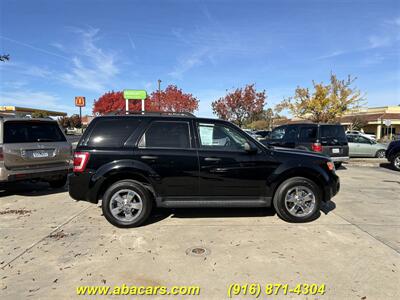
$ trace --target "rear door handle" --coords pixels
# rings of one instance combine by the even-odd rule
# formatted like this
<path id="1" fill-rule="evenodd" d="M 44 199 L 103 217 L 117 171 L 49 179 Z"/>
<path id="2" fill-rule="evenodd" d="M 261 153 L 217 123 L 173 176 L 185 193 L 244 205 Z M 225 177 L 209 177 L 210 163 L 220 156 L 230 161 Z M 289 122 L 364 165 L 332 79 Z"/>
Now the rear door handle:
<path id="1" fill-rule="evenodd" d="M 220 158 L 211 157 L 207 157 L 203 160 L 211 162 L 217 162 L 221 160 Z"/>
<path id="2" fill-rule="evenodd" d="M 149 156 L 143 155 L 145 156 L 141 156 L 141 159 L 150 160 L 155 160 L 159 157 L 155 156 Z"/>

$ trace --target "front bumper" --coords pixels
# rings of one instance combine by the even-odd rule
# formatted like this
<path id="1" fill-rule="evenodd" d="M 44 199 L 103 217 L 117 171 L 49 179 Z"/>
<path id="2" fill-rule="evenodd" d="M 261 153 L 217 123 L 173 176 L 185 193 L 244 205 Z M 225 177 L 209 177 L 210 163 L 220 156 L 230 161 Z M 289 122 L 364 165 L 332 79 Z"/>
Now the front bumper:
<path id="1" fill-rule="evenodd" d="M 349 160 L 350 159 L 347 155 L 346 157 L 330 157 L 330 159 L 334 162 L 344 162 Z"/>
<path id="2" fill-rule="evenodd" d="M 340 190 L 341 185 L 340 184 L 340 179 L 336 174 L 330 178 L 329 184 L 326 185 L 324 189 L 324 199 L 322 199 L 326 202 L 331 200 Z"/>

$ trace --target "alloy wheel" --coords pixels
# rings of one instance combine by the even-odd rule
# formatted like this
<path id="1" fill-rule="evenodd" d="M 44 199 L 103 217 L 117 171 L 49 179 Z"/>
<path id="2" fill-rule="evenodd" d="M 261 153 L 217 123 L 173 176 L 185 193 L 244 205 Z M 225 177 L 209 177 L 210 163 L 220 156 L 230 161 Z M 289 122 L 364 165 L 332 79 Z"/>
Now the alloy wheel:
<path id="1" fill-rule="evenodd" d="M 111 214 L 117 219 L 123 222 L 131 222 L 138 218 L 143 208 L 143 202 L 141 196 L 136 192 L 132 190 L 128 189 L 123 189 L 116 192 L 111 198 L 110 202 L 109 202 Z"/>
<path id="2" fill-rule="evenodd" d="M 285 200 L 285 206 L 288 212 L 292 215 L 296 217 L 305 217 L 313 213 L 316 203 L 316 198 L 314 192 L 310 188 L 303 186 L 297 186 L 292 188 L 286 193 Z"/>

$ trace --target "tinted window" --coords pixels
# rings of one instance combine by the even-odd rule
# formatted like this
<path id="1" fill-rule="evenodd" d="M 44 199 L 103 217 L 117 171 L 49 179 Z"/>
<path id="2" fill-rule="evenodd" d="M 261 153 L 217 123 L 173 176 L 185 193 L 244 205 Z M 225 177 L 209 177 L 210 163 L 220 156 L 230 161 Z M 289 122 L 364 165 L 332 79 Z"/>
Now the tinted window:
<path id="1" fill-rule="evenodd" d="M 281 127 L 274 129 L 271 133 L 270 138 L 273 139 L 283 139 L 284 135 L 285 135 L 285 131 L 286 127 Z"/>
<path id="2" fill-rule="evenodd" d="M 140 119 L 135 118 L 122 118 L 120 119 L 98 119 L 95 124 L 89 140 L 88 142 L 88 146 L 95 147 L 121 147 L 127 139 L 137 128 L 140 122 Z"/>
<path id="3" fill-rule="evenodd" d="M 354 143 L 355 142 L 354 137 L 355 136 L 347 136 L 347 139 L 349 143 Z"/>
<path id="4" fill-rule="evenodd" d="M 65 137 L 61 131 L 57 123 L 53 122 L 35 121 L 8 121 L 4 123 L 4 143 L 20 143 L 43 142 L 55 142 L 66 141 Z"/>
<path id="5" fill-rule="evenodd" d="M 317 136 L 317 127 L 315 126 L 312 126 L 308 127 L 303 127 L 300 129 L 299 140 L 302 142 L 313 142 L 316 140 Z"/>
<path id="6" fill-rule="evenodd" d="M 139 147 L 146 148 L 190 148 L 190 143 L 189 124 L 186 122 L 167 122 L 157 121 L 153 122 L 143 135 L 139 143 Z"/>
<path id="7" fill-rule="evenodd" d="M 338 125 L 321 125 L 320 129 L 321 131 L 320 135 L 322 140 L 331 140 L 335 139 L 339 141 L 346 142 L 347 140 L 345 132 L 342 126 Z"/>
<path id="8" fill-rule="evenodd" d="M 218 124 L 204 123 L 199 123 L 200 148 L 216 149 L 232 151 L 239 150 L 244 150 L 244 146 L 247 141 L 238 131 L 226 126 Z"/>
<path id="9" fill-rule="evenodd" d="M 297 135 L 297 127 L 293 126 L 289 126 L 286 130 L 285 137 L 284 135 L 284 140 L 287 142 L 295 142 Z"/>

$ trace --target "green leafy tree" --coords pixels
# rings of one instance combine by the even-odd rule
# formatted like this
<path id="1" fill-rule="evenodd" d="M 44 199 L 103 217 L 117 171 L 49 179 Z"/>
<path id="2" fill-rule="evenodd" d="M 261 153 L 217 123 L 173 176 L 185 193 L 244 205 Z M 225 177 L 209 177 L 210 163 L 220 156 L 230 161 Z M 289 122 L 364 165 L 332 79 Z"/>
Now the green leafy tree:
<path id="1" fill-rule="evenodd" d="M 315 122 L 322 122 L 326 123 L 335 122 L 338 117 L 340 117 L 348 110 L 359 107 L 363 98 L 360 91 L 356 88 L 352 86 L 357 78 L 353 78 L 349 75 L 347 79 L 343 80 L 339 80 L 335 74 L 331 74 L 329 84 L 319 83 L 313 82 L 313 86 L 314 90 L 312 92 L 307 88 L 297 87 L 294 96 L 283 100 L 281 103 L 276 106 L 277 113 L 287 109 L 293 116 L 314 121 Z"/>

